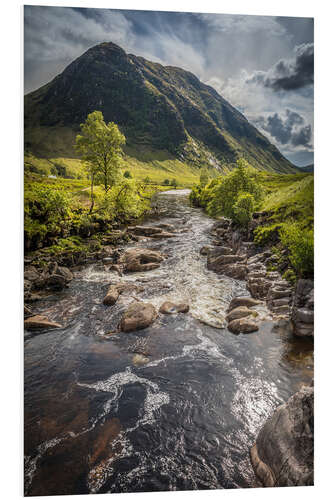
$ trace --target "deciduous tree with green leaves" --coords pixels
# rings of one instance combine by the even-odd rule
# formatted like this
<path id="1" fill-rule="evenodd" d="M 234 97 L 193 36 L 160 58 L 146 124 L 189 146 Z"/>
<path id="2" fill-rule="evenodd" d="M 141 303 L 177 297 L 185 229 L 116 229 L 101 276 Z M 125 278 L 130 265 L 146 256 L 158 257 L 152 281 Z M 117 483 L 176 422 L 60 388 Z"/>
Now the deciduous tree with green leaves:
<path id="1" fill-rule="evenodd" d="M 90 214 L 94 206 L 94 196 L 93 191 L 95 182 L 99 181 L 104 185 L 105 194 L 107 194 L 111 187 L 115 185 L 119 177 L 122 151 L 122 147 L 125 143 L 125 137 L 120 131 L 117 125 L 113 122 L 105 123 L 102 112 L 98 111 L 94 111 L 88 115 L 86 121 L 80 125 L 81 129 L 81 133 L 77 135 L 75 148 L 81 156 L 87 168 L 90 177 L 91 185 L 91 199 Z"/>

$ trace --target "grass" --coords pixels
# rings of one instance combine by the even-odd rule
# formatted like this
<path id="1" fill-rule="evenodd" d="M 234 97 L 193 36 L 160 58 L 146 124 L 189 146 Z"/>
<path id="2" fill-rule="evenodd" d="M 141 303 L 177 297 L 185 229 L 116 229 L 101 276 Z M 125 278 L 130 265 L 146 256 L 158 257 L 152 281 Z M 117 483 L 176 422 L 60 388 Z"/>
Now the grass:
<path id="1" fill-rule="evenodd" d="M 171 180 L 176 179 L 177 183 L 180 187 L 190 187 L 199 182 L 200 170 L 176 159 L 166 152 L 162 151 L 154 153 L 149 150 L 142 150 L 135 158 L 130 148 L 127 148 L 122 167 L 123 172 L 129 169 L 134 179 L 141 181 L 148 177 L 155 185 L 163 185 L 165 179 Z M 30 174 L 38 174 L 43 178 L 43 182 L 51 182 L 54 175 L 59 179 L 67 180 L 58 174 L 59 168 L 65 169 L 68 180 L 72 180 L 77 179 L 85 181 L 85 185 L 88 186 L 88 181 L 85 169 L 80 159 L 64 157 L 39 158 L 31 154 L 26 154 L 24 158 L 25 167 L 25 171 Z"/>
<path id="2" fill-rule="evenodd" d="M 262 202 L 261 210 L 273 212 L 270 218 L 275 224 L 279 222 L 283 223 L 289 220 L 297 222 L 304 228 L 309 228 L 313 227 L 314 211 L 314 178 L 313 174 L 298 174 L 294 175 L 271 175 L 263 176 L 262 182 L 267 194 Z"/>

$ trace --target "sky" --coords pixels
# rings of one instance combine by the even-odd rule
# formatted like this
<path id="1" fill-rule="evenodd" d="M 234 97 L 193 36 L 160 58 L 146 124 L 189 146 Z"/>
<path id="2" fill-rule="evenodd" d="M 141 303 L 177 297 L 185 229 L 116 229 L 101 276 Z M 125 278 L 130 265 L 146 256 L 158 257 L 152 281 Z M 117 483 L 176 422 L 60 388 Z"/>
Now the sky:
<path id="1" fill-rule="evenodd" d="M 25 93 L 35 90 L 55 77 L 71 62 L 91 47 L 99 43 L 111 41 L 122 47 L 125 51 L 165 65 L 178 66 L 194 73 L 203 82 L 213 87 L 227 100 L 240 111 L 290 160 L 298 166 L 313 163 L 313 87 L 314 71 L 313 18 L 302 18 L 212 14 L 72 8 L 66 7 L 24 6 L 24 57 Z"/>

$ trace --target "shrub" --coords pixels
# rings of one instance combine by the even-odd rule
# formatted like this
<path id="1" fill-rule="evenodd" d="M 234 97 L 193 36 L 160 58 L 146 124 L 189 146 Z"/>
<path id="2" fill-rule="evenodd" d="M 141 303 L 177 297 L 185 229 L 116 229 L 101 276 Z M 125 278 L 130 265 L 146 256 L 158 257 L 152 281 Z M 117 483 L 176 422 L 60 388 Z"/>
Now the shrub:
<path id="1" fill-rule="evenodd" d="M 248 193 L 252 195 L 255 203 L 257 203 L 261 200 L 263 193 L 262 189 L 257 179 L 257 175 L 254 170 L 250 168 L 249 164 L 244 159 L 238 159 L 236 168 L 231 172 L 225 176 L 219 178 L 219 181 L 212 190 L 211 199 L 207 206 L 207 210 L 209 214 L 214 216 L 221 215 L 228 217 L 235 221 L 234 205 L 237 203 L 238 197 L 241 193 Z"/>
<path id="2" fill-rule="evenodd" d="M 130 171 L 128 170 L 126 170 L 123 175 L 125 178 L 132 178 L 132 175 Z"/>
<path id="3" fill-rule="evenodd" d="M 284 224 L 280 231 L 281 242 L 289 251 L 289 260 L 298 277 L 302 277 L 305 278 L 313 276 L 314 268 L 314 235 L 312 229 L 303 229 L 299 224 L 295 223 L 288 223 Z"/>
<path id="4" fill-rule="evenodd" d="M 255 201 L 253 195 L 249 193 L 240 193 L 235 204 L 233 206 L 233 220 L 241 226 L 247 226 L 251 220 L 254 211 Z"/>
<path id="5" fill-rule="evenodd" d="M 254 229 L 254 242 L 258 245 L 263 246 L 270 243 L 275 243 L 279 241 L 279 232 L 283 225 L 282 223 L 276 223 L 271 225 L 259 226 Z"/>

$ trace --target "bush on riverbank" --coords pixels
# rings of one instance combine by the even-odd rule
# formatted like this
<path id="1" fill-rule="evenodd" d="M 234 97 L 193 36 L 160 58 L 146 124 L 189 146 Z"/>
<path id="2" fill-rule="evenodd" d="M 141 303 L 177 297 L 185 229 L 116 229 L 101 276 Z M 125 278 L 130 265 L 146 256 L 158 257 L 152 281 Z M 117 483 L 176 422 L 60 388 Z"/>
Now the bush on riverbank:
<path id="1" fill-rule="evenodd" d="M 196 186 L 191 192 L 190 199 L 193 204 L 205 208 L 208 214 L 215 217 L 222 215 L 231 219 L 236 223 L 240 225 L 247 225 L 251 219 L 254 210 L 262 198 L 263 194 L 263 190 L 258 180 L 257 172 L 243 159 L 239 159 L 236 166 L 231 172 L 224 176 L 217 177 L 204 186 L 200 185 Z"/>
<path id="2" fill-rule="evenodd" d="M 313 277 L 313 216 L 314 212 L 313 179 L 313 174 L 294 174 L 290 175 L 265 173 L 256 171 L 243 160 L 239 160 L 236 167 L 231 173 L 215 178 L 204 186 L 198 184 L 192 190 L 190 197 L 192 204 L 203 208 L 211 217 L 224 216 L 231 219 L 235 227 L 254 227 L 256 223 L 250 224 L 254 210 L 261 211 L 260 223 L 251 230 L 254 241 L 260 247 L 275 247 L 279 252 L 283 252 L 287 275 L 291 280 L 296 277 Z"/>
<path id="3" fill-rule="evenodd" d="M 143 183 L 136 182 L 132 179 L 124 178 L 122 182 L 113 187 L 105 197 L 97 185 L 95 196 L 95 210 L 89 214 L 89 196 L 86 188 L 82 189 L 82 185 L 75 186 L 77 181 L 69 181 L 62 179 L 50 179 L 46 182 L 35 174 L 33 179 L 27 177 L 25 181 L 24 216 L 24 228 L 25 250 L 30 251 L 47 246 L 57 245 L 59 241 L 75 235 L 85 239 L 98 232 L 104 232 L 110 230 L 114 224 L 118 225 L 127 223 L 149 211 L 151 198 L 158 189 L 156 186 L 148 186 Z"/>

